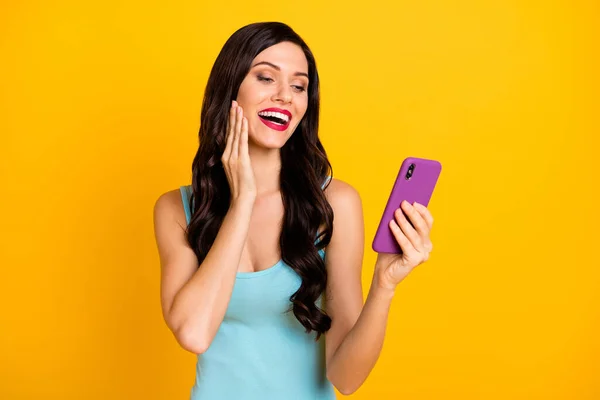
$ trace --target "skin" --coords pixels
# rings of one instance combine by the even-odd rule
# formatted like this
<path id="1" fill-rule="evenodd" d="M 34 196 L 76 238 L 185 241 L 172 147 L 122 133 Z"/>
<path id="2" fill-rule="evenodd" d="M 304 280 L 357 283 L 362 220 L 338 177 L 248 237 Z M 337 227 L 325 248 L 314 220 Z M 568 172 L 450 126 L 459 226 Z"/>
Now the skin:
<path id="1" fill-rule="evenodd" d="M 155 232 L 161 263 L 161 302 L 165 320 L 182 347 L 197 354 L 205 352 L 223 319 L 238 271 L 259 271 L 273 266 L 280 258 L 278 238 L 284 210 L 279 190 L 280 149 L 290 137 L 306 112 L 308 78 L 298 74 L 308 72 L 307 61 L 300 47 L 284 41 L 265 50 L 253 60 L 251 69 L 242 83 L 237 98 L 231 106 L 226 149 L 221 159 L 233 194 L 230 209 L 210 251 L 201 266 L 184 238 L 186 222 L 179 189 L 160 195 L 154 207 Z M 327 377 L 342 394 L 351 394 L 362 385 L 375 365 L 381 351 L 391 303 L 398 285 L 417 266 L 428 260 L 432 245 L 429 235 L 433 224 L 431 213 L 423 205 L 402 203 L 402 207 L 412 222 L 414 229 L 399 209 L 389 226 L 403 251 L 402 255 L 378 254 L 371 285 L 364 305 L 361 278 L 364 242 L 364 227 L 362 205 L 358 192 L 349 184 L 334 178 L 324 193 L 335 213 L 333 236 L 327 248 L 325 261 L 328 275 L 326 294 L 326 311 L 332 319 L 331 329 L 325 334 Z M 293 114 L 289 128 L 282 132 L 271 129 L 259 121 L 258 112 L 271 106 L 288 110 Z"/>

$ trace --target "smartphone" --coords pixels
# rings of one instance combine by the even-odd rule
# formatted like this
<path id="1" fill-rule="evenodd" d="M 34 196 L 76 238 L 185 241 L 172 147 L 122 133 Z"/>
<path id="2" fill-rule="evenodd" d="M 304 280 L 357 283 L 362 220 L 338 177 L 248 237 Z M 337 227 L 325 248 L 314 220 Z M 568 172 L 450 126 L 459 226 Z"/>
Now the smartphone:
<path id="1" fill-rule="evenodd" d="M 394 219 L 394 211 L 399 208 L 403 200 L 408 201 L 411 205 L 415 201 L 427 207 L 428 205 L 441 172 L 441 164 L 439 161 L 414 157 L 408 157 L 403 161 L 389 197 L 372 244 L 372 248 L 375 252 L 401 254 L 402 251 L 395 238 L 388 224 Z"/>

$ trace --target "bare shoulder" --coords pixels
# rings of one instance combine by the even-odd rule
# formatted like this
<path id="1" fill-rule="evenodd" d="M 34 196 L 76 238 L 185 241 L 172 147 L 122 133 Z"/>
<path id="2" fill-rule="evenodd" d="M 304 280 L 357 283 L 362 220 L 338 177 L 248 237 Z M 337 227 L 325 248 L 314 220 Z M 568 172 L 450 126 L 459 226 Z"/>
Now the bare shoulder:
<path id="1" fill-rule="evenodd" d="M 161 269 L 161 302 L 164 319 L 171 330 L 175 330 L 170 312 L 175 297 L 179 291 L 198 269 L 198 260 L 193 250 L 188 243 L 186 237 L 187 223 L 180 189 L 174 189 L 160 195 L 154 204 L 154 229 Z"/>
<path id="2" fill-rule="evenodd" d="M 176 222 L 184 231 L 187 225 L 181 192 L 179 188 L 177 188 L 166 192 L 160 195 L 156 201 L 154 207 L 154 217 L 155 221 L 167 221 Z"/>
<path id="3" fill-rule="evenodd" d="M 198 266 L 198 261 L 186 238 L 186 230 L 187 226 L 180 189 L 175 189 L 162 194 L 157 198 L 154 208 L 154 232 L 160 260 L 162 275 L 162 290 L 163 300 L 163 305 L 170 305 L 172 298 L 187 280 L 191 277 Z"/>
<path id="4" fill-rule="evenodd" d="M 326 336 L 326 364 L 328 367 L 333 356 L 360 316 L 363 304 L 362 275 L 362 265 L 364 249 L 364 224 L 361 200 L 358 192 L 351 184 L 334 178 L 326 191 L 326 196 L 334 212 L 333 231 L 331 239 L 326 250 L 325 262 L 327 271 L 326 310 L 332 321 L 331 327 Z"/>
<path id="5" fill-rule="evenodd" d="M 360 195 L 358 191 L 350 184 L 344 181 L 334 178 L 333 179 L 325 190 L 326 197 L 335 213 L 353 213 L 359 211 L 362 207 Z"/>

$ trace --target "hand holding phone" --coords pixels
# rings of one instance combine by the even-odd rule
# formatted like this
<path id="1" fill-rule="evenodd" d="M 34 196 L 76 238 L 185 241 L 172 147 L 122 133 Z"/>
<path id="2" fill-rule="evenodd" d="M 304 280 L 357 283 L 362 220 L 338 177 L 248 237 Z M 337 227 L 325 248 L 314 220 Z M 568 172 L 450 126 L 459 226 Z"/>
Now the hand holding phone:
<path id="1" fill-rule="evenodd" d="M 411 204 L 417 202 L 427 207 L 432 196 L 433 192 L 441 171 L 441 164 L 439 161 L 413 157 L 408 157 L 403 161 L 389 197 L 373 241 L 372 247 L 375 252 L 384 253 L 402 254 L 402 251 L 395 238 L 389 226 L 390 222 L 394 219 L 394 211 L 399 208 L 404 199 Z"/>

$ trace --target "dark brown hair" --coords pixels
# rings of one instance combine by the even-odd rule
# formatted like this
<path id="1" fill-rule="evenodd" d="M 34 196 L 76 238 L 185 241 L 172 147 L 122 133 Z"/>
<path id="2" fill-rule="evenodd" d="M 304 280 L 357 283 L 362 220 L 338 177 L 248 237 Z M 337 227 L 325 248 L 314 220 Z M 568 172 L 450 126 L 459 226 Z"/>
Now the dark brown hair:
<path id="1" fill-rule="evenodd" d="M 319 80 L 314 56 L 304 41 L 287 25 L 277 22 L 266 22 L 247 25 L 234 33 L 227 41 L 216 59 L 208 80 L 203 100 L 199 134 L 199 147 L 192 164 L 192 197 L 193 201 L 192 218 L 188 228 L 188 240 L 201 264 L 214 241 L 230 203 L 230 189 L 221 161 L 226 144 L 226 127 L 232 100 L 236 99 L 240 85 L 249 71 L 253 60 L 258 54 L 267 48 L 284 41 L 291 42 L 301 47 L 308 62 L 309 85 L 307 89 L 308 103 L 306 113 L 293 134 L 281 150 L 280 188 L 285 211 L 279 242 L 283 261 L 291 267 L 302 279 L 301 287 L 290 298 L 293 312 L 298 321 L 305 327 L 307 332 L 316 331 L 316 339 L 330 328 L 331 318 L 314 303 L 325 290 L 327 282 L 327 275 L 324 262 L 317 251 L 330 244 L 333 226 L 333 211 L 325 197 L 321 186 L 332 172 L 332 168 L 318 136 L 319 108 Z M 321 224 L 325 228 L 318 233 Z"/>

